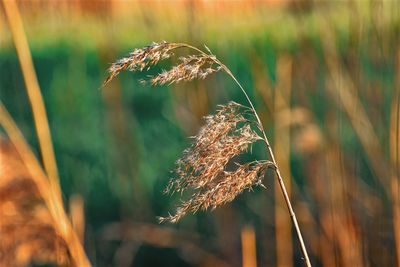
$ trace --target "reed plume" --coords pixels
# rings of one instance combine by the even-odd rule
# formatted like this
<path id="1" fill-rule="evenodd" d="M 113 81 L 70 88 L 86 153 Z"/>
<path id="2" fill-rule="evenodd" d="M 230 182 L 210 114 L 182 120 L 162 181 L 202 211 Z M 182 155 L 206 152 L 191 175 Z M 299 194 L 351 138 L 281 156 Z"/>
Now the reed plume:
<path id="1" fill-rule="evenodd" d="M 178 208 L 175 214 L 167 217 L 159 217 L 160 221 L 167 221 L 176 222 L 188 212 L 195 212 L 199 210 L 215 209 L 216 207 L 231 201 L 239 194 L 245 190 L 255 185 L 262 185 L 262 178 L 267 167 L 274 165 L 269 161 L 256 161 L 244 164 L 236 163 L 236 170 L 230 171 L 227 170 L 228 163 L 236 156 L 246 151 L 255 142 L 262 139 L 250 126 L 251 121 L 247 120 L 239 111 L 244 108 L 249 109 L 235 102 L 231 102 L 226 105 L 221 106 L 215 115 L 205 117 L 206 123 L 195 138 L 192 146 L 185 150 L 182 157 L 177 162 L 175 171 L 176 177 L 171 179 L 168 186 L 165 191 L 166 193 L 181 192 L 181 193 L 189 188 L 194 192 L 189 200 L 183 202 Z"/>
<path id="2" fill-rule="evenodd" d="M 170 51 L 175 48 L 175 46 L 164 41 L 159 43 L 154 43 L 150 45 L 140 49 L 135 49 L 126 57 L 120 59 L 111 65 L 109 69 L 108 68 L 109 76 L 105 80 L 103 84 L 104 85 L 111 81 L 115 77 L 123 70 L 136 71 L 143 71 L 146 67 L 148 68 L 152 65 L 156 64 L 161 60 L 169 58 L 172 55 Z"/>
<path id="3" fill-rule="evenodd" d="M 248 145 L 262 138 L 256 132 L 251 129 L 247 120 L 238 112 L 241 106 L 235 102 L 231 102 L 227 105 L 221 105 L 216 114 L 205 117 L 205 124 L 194 138 L 192 146 L 184 151 L 182 158 L 177 161 L 177 167 L 175 172 L 179 177 L 171 179 L 166 191 L 167 193 L 176 191 L 183 192 L 188 186 L 196 188 L 202 187 L 213 181 L 224 169 L 229 160 L 243 151 L 247 149 Z M 237 128 L 238 123 L 244 123 L 244 126 Z"/>
<path id="4" fill-rule="evenodd" d="M 172 56 L 172 51 L 179 48 L 186 48 L 192 50 L 195 54 L 180 58 L 180 63 L 167 71 L 163 71 L 155 76 L 150 76 L 149 83 L 153 85 L 161 85 L 206 78 L 209 75 L 222 70 L 229 75 L 240 88 L 250 106 L 248 107 L 232 102 L 220 107 L 215 114 L 205 118 L 205 125 L 195 137 L 192 146 L 185 150 L 181 159 L 177 160 L 175 172 L 176 176 L 170 181 L 165 191 L 169 193 L 180 192 L 190 189 L 194 192 L 189 200 L 183 201 L 174 215 L 159 218 L 161 222 L 166 221 L 176 222 L 187 213 L 202 210 L 212 209 L 231 201 L 244 190 L 256 185 L 260 185 L 265 172 L 268 167 L 273 167 L 277 176 L 279 185 L 281 189 L 297 234 L 306 265 L 311 266 L 298 223 L 273 152 L 261 121 L 255 108 L 246 91 L 229 69 L 206 47 L 207 53 L 193 46 L 183 43 L 170 43 L 163 41 L 140 49 L 136 49 L 127 57 L 123 58 L 112 64 L 108 70 L 109 76 L 104 80 L 103 86 L 109 82 L 123 70 L 136 71 L 142 71 L 156 64 L 161 60 L 166 59 Z M 263 140 L 271 160 L 257 161 L 237 165 L 237 169 L 229 172 L 227 164 L 236 156 L 247 150 L 249 146 L 259 140 Z M 252 118 L 248 119 L 245 117 L 250 113 Z"/>
<path id="5" fill-rule="evenodd" d="M 214 68 L 213 66 L 215 63 L 209 56 L 199 55 L 191 55 L 187 57 L 181 57 L 180 60 L 181 63 L 173 67 L 169 71 L 165 71 L 151 78 L 150 81 L 152 85 L 161 85 L 168 84 L 177 83 L 181 81 L 190 81 L 196 79 L 205 79 L 207 76 L 220 70 L 222 68 L 219 66 Z"/>

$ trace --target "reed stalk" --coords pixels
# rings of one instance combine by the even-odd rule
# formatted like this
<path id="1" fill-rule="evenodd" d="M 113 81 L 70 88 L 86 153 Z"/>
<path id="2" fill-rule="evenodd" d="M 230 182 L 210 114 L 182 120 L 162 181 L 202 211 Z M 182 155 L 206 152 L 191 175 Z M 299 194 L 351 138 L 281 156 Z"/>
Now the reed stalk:
<path id="1" fill-rule="evenodd" d="M 58 172 L 54 150 L 44 102 L 36 74 L 27 38 L 25 32 L 20 12 L 17 4 L 15 0 L 3 0 L 4 9 L 12 35 L 25 84 L 28 97 L 31 108 L 37 134 L 44 167 L 48 176 L 53 193 L 55 197 L 61 196 L 61 189 L 60 189 Z"/>
<path id="2" fill-rule="evenodd" d="M 127 57 L 123 58 L 112 64 L 109 70 L 109 76 L 104 80 L 103 87 L 123 70 L 136 71 L 142 71 L 156 64 L 161 60 L 166 59 L 172 56 L 172 51 L 179 48 L 186 48 L 194 51 L 199 54 L 180 58 L 180 63 L 170 69 L 150 78 L 149 83 L 153 85 L 160 85 L 176 83 L 183 81 L 191 81 L 195 79 L 203 79 L 210 75 L 219 71 L 224 71 L 237 85 L 245 97 L 250 107 L 248 108 L 254 117 L 257 127 L 261 133 L 260 139 L 265 143 L 266 150 L 272 162 L 262 162 L 267 169 L 272 163 L 288 210 L 298 238 L 306 266 L 311 266 L 311 264 L 293 207 L 274 154 L 260 118 L 247 92 L 228 67 L 216 58 L 206 46 L 208 53 L 196 47 L 183 43 L 174 43 L 162 42 L 153 44 L 140 49 L 136 49 Z M 187 153 L 195 152 L 198 147 L 204 145 L 204 138 L 201 130 L 196 140 L 191 149 L 187 150 L 183 158 L 183 166 L 178 166 L 178 173 L 182 177 L 176 182 L 172 181 L 166 192 L 182 191 L 190 186 L 194 189 L 198 189 L 201 191 L 192 195 L 192 199 L 182 204 L 178 209 L 176 214 L 160 219 L 160 221 L 168 220 L 174 222 L 188 212 L 195 212 L 200 209 L 207 210 L 210 206 L 213 210 L 218 206 L 233 200 L 236 195 L 255 184 L 261 185 L 259 172 L 265 170 L 264 166 L 256 165 L 257 169 L 251 169 L 249 165 L 239 165 L 237 173 L 228 173 L 224 171 L 216 171 L 209 175 L 195 174 L 202 171 L 201 166 L 206 158 L 199 156 L 197 158 Z M 223 118 L 236 115 L 230 104 L 222 107 L 218 114 L 227 110 L 232 110 L 221 114 Z M 250 132 L 243 133 L 243 126 L 238 134 L 249 138 Z M 215 122 L 216 118 L 211 116 L 206 127 Z M 229 180 L 227 182 L 215 182 L 216 178 Z M 245 144 L 250 144 L 256 140 L 246 140 Z M 231 186 L 237 186 L 232 192 Z M 194 177 L 201 181 L 193 181 Z M 189 175 L 191 179 L 184 177 Z M 230 158 L 227 158 L 225 165 Z"/>

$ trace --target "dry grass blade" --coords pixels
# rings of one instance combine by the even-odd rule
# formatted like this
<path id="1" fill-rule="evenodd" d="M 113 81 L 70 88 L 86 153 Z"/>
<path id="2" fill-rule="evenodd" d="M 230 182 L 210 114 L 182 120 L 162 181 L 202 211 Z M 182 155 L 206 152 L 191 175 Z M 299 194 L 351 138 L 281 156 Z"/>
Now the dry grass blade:
<path id="1" fill-rule="evenodd" d="M 58 201 L 62 202 L 57 165 L 47 116 L 44 102 L 37 77 L 23 24 L 22 18 L 16 1 L 3 0 L 6 17 L 8 21 L 13 38 L 26 87 L 27 93 L 32 110 L 36 131 L 38 138 L 41 153 L 45 170 L 50 182 L 51 190 L 55 196 L 61 197 Z"/>

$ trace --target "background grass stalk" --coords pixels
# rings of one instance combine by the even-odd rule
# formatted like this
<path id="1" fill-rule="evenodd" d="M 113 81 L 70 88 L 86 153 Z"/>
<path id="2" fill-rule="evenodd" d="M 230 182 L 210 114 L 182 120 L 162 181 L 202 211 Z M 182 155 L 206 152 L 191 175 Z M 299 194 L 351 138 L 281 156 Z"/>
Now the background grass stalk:
<path id="1" fill-rule="evenodd" d="M 289 196 L 291 196 L 291 183 L 290 154 L 290 124 L 287 124 L 287 119 L 281 119 L 283 113 L 288 113 L 289 118 L 292 118 L 290 105 L 292 81 L 291 82 L 292 72 L 292 58 L 288 55 L 285 54 L 277 58 L 276 72 L 277 78 L 274 94 L 273 122 L 274 122 L 274 136 L 280 138 L 274 138 L 274 144 L 275 156 L 280 164 L 282 173 L 285 178 L 286 188 Z M 292 228 L 291 222 L 287 215 L 284 200 L 280 198 L 275 198 L 275 205 L 276 257 L 277 267 L 293 266 L 293 258 L 289 255 L 293 255 Z M 281 190 L 277 182 L 274 186 L 275 192 L 275 196 L 279 195 Z"/>
<path id="2" fill-rule="evenodd" d="M 242 254 L 242 266 L 245 267 L 257 267 L 256 246 L 256 239 L 254 227 L 253 227 L 249 225 L 248 226 L 244 226 L 241 231 Z"/>
<path id="3" fill-rule="evenodd" d="M 43 98 L 41 93 L 28 43 L 25 33 L 21 16 L 17 4 L 15 0 L 4 0 L 3 3 L 5 12 L 13 38 L 26 87 L 27 94 L 31 105 L 33 117 L 41 151 L 44 167 L 48 176 L 54 197 L 59 197 L 61 202 L 61 189 L 60 189 L 58 172 L 54 150 L 51 137 L 50 129 Z"/>

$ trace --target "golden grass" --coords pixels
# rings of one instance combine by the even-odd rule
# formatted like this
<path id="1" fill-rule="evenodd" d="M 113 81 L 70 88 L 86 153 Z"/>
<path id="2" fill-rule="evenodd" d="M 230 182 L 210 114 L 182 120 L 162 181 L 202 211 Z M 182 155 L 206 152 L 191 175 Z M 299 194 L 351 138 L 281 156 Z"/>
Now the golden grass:
<path id="1" fill-rule="evenodd" d="M 38 190 L 38 197 L 42 199 L 50 215 L 48 219 L 39 223 L 43 224 L 51 222 L 51 230 L 55 232 L 49 236 L 63 241 L 70 257 L 65 253 L 62 254 L 70 261 L 69 265 L 86 267 L 91 266 L 86 256 L 78 237 L 72 227 L 64 209 L 55 156 L 49 127 L 45 107 L 36 75 L 26 36 L 24 31 L 22 19 L 16 1 L 12 0 L 4 0 L 3 2 L 6 15 L 12 34 L 25 83 L 29 100 L 32 108 L 32 112 L 39 141 L 40 149 L 44 165 L 46 172 L 43 171 L 40 164 L 33 153 L 30 149 L 22 134 L 2 103 L 0 103 L 0 123 L 4 128 L 27 170 L 30 178 L 36 188 L 30 191 Z M 45 256 L 41 252 L 43 245 L 36 245 L 31 243 L 23 242 L 20 244 L 26 249 L 30 249 L 30 255 L 25 260 L 28 265 L 30 258 Z M 27 211 L 21 211 L 21 223 L 28 223 L 29 219 L 24 215 L 29 214 Z M 17 236 L 15 232 L 6 232 L 2 238 L 7 237 L 11 240 Z M 35 231 L 35 228 L 27 227 L 25 235 L 22 235 L 22 238 L 29 236 L 29 231 Z M 46 238 L 39 235 L 38 242 L 45 242 Z M 56 245 L 53 254 L 58 255 L 60 250 Z M 61 261 L 57 255 L 56 264 Z M 10 224 L 14 223 L 11 218 Z"/>
<path id="2" fill-rule="evenodd" d="M 27 94 L 31 105 L 34 121 L 44 165 L 46 172 L 50 180 L 50 183 L 55 195 L 61 196 L 61 190 L 59 186 L 59 179 L 55 156 L 45 107 L 33 63 L 27 39 L 25 33 L 21 16 L 17 4 L 15 0 L 4 0 L 3 2 L 6 16 L 13 38 L 26 87 Z"/>
<path id="3" fill-rule="evenodd" d="M 393 222 L 394 238 L 396 246 L 396 253 L 397 265 L 400 266 L 400 181 L 399 183 L 400 175 L 400 108 L 400 49 L 398 49 L 397 54 L 397 59 L 396 84 L 395 82 L 396 87 L 393 95 L 391 109 L 390 132 L 389 140 L 390 148 L 391 174 L 391 183 Z"/>
<path id="4" fill-rule="evenodd" d="M 274 137 L 274 148 L 277 160 L 280 164 L 283 175 L 286 179 L 285 182 L 289 197 L 291 194 L 290 152 L 290 126 L 286 125 L 288 120 L 282 119 L 281 117 L 283 113 L 287 113 L 288 118 L 292 118 L 290 106 L 291 94 L 292 58 L 288 55 L 282 55 L 277 62 L 277 82 L 274 93 L 275 97 L 274 102 Z M 282 199 L 276 198 L 275 203 L 275 216 L 276 238 L 276 245 L 277 267 L 293 266 L 293 258 L 286 255 L 293 255 L 292 232 L 292 228 L 290 223 L 290 219 L 287 215 L 285 208 L 285 204 Z M 279 195 L 280 187 L 276 183 L 275 188 L 275 195 Z"/>

